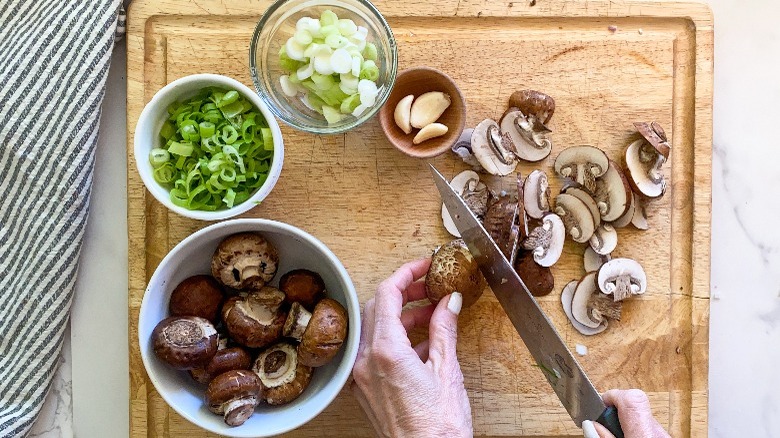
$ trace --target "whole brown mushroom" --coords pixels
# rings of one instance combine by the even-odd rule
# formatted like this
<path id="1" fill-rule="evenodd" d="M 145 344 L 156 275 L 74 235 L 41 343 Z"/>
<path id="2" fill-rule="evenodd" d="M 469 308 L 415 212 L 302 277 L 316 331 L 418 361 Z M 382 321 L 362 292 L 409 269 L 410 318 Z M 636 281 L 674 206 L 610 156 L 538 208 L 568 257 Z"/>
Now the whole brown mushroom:
<path id="1" fill-rule="evenodd" d="M 281 278 L 279 284 L 279 289 L 284 292 L 288 303 L 299 302 L 308 310 L 312 310 L 318 301 L 323 297 L 325 290 L 325 285 L 320 275 L 315 272 L 304 269 L 297 269 L 284 274 Z"/>
<path id="2" fill-rule="evenodd" d="M 271 405 L 280 405 L 288 403 L 300 396 L 311 381 L 312 369 L 300 363 L 297 356 L 296 348 L 291 344 L 283 342 L 272 346 L 259 355 L 254 364 L 252 369 L 259 376 L 263 389 L 263 395 L 266 402 Z"/>
<path id="3" fill-rule="evenodd" d="M 215 327 L 206 319 L 192 316 L 184 317 L 169 317 L 161 321 L 152 332 L 152 342 L 154 351 L 158 358 L 176 369 L 185 370 L 206 365 L 217 351 L 218 337 Z"/>
<path id="4" fill-rule="evenodd" d="M 235 370 L 247 370 L 251 367 L 252 361 L 250 354 L 241 347 L 232 347 L 218 350 L 205 367 L 190 370 L 190 374 L 198 383 L 207 384 L 215 377 L 228 371 Z"/>
<path id="5" fill-rule="evenodd" d="M 205 394 L 205 399 L 209 410 L 216 414 L 224 416 L 225 423 L 230 426 L 241 426 L 253 413 L 255 408 L 258 404 L 262 394 L 262 386 L 259 378 L 254 372 L 247 370 L 231 370 L 217 376 L 210 382 Z"/>
<path id="6" fill-rule="evenodd" d="M 211 265 L 212 275 L 222 284 L 234 289 L 241 289 L 258 290 L 267 284 L 272 279 L 276 272 L 279 260 L 277 251 L 263 236 L 257 233 L 246 232 L 232 235 L 228 237 L 221 242 L 213 255 Z"/>
<path id="7" fill-rule="evenodd" d="M 228 300 L 223 307 L 222 316 L 231 340 L 241 345 L 251 348 L 260 348 L 277 341 L 281 336 L 286 317 L 286 313 L 281 309 L 285 298 L 284 293 L 275 288 L 267 286 L 259 290 L 251 292 L 245 297 L 234 297 Z"/>
<path id="8" fill-rule="evenodd" d="M 196 275 L 187 278 L 177 285 L 171 295 L 169 303 L 169 311 L 172 316 L 197 316 L 208 320 L 215 324 L 219 314 L 220 307 L 224 298 L 221 290 L 219 284 L 213 277 L 206 275 Z"/>
<path id="9" fill-rule="evenodd" d="M 463 239 L 456 239 L 438 248 L 435 252 L 425 280 L 426 295 L 432 302 L 436 303 L 446 296 L 456 291 L 463 295 L 463 308 L 473 305 L 482 294 L 486 284 L 485 280 L 476 261 L 469 251 Z"/>
<path id="10" fill-rule="evenodd" d="M 348 320 L 346 311 L 340 303 L 327 297 L 318 303 L 311 314 L 298 303 L 294 303 L 289 313 L 284 329 L 284 336 L 290 337 L 300 341 L 297 351 L 299 363 L 311 367 L 320 367 L 331 361 L 338 352 L 346 338 L 348 327 Z"/>

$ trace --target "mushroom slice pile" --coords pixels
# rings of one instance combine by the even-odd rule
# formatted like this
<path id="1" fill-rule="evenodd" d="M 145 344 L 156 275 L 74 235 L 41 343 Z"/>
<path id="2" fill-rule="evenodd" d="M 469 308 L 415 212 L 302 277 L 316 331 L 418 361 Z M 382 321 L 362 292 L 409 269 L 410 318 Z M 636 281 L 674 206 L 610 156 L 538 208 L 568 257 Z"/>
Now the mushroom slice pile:
<path id="1" fill-rule="evenodd" d="M 517 108 L 525 114 L 532 116 L 544 125 L 548 124 L 552 117 L 555 109 L 555 100 L 550 96 L 541 92 L 533 90 L 521 90 L 515 92 L 510 96 L 508 106 Z"/>
<path id="2" fill-rule="evenodd" d="M 575 242 L 582 243 L 588 242 L 595 230 L 595 223 L 591 212 L 587 205 L 580 199 L 570 194 L 562 193 L 556 197 L 556 203 L 555 212 L 563 221 L 567 232 Z"/>
<path id="3" fill-rule="evenodd" d="M 311 381 L 312 369 L 299 362 L 295 346 L 285 342 L 281 342 L 272 346 L 259 355 L 254 364 L 252 370 L 259 376 L 263 389 L 263 395 L 266 402 L 271 405 L 280 405 L 288 403 L 297 398 L 305 389 Z"/>
<path id="4" fill-rule="evenodd" d="M 598 287 L 603 293 L 613 295 L 614 301 L 620 301 L 633 295 L 643 294 L 646 290 L 647 286 L 647 280 L 645 272 L 639 263 L 634 260 L 626 258 L 617 258 L 611 260 L 603 265 L 598 272 Z"/>
<path id="5" fill-rule="evenodd" d="M 607 171 L 609 163 L 608 158 L 604 152 L 595 147 L 586 145 L 576 146 L 565 149 L 557 156 L 554 166 L 555 171 L 562 177 L 571 179 L 584 186 L 587 191 L 595 194 L 596 188 L 595 180 Z"/>
<path id="6" fill-rule="evenodd" d="M 618 242 L 618 237 L 617 232 L 614 227 L 607 223 L 602 223 L 595 231 L 589 240 L 590 246 L 594 251 L 600 255 L 607 255 L 614 251 Z"/>
<path id="7" fill-rule="evenodd" d="M 611 222 L 620 218 L 626 211 L 632 201 L 632 191 L 627 179 L 618 165 L 610 159 L 607 171 L 600 177 L 596 181 L 596 190 L 593 194 L 602 220 L 606 222 Z"/>
<path id="8" fill-rule="evenodd" d="M 272 279 L 276 272 L 279 260 L 277 251 L 264 237 L 257 233 L 246 232 L 232 235 L 222 241 L 217 248 L 212 258 L 211 266 L 212 274 L 220 283 L 234 289 L 248 289 L 257 290 L 261 288 Z"/>
<path id="9" fill-rule="evenodd" d="M 521 277 L 528 288 L 530 293 L 534 296 L 543 296 L 549 294 L 554 288 L 554 277 L 550 268 L 539 265 L 534 259 L 533 253 L 529 251 L 522 251 L 516 258 L 513 266 L 515 270 Z"/>
<path id="10" fill-rule="evenodd" d="M 505 136 L 508 135 L 512 143 L 512 150 L 518 158 L 532 162 L 540 161 L 549 155 L 552 149 L 552 144 L 545 134 L 552 132 L 532 115 L 527 115 L 515 108 L 509 108 L 502 117 L 500 121 L 500 130 Z"/>
<path id="11" fill-rule="evenodd" d="M 542 219 L 542 225 L 531 230 L 525 239 L 522 244 L 524 249 L 533 251 L 533 258 L 536 263 L 544 267 L 549 267 L 556 263 L 560 257 L 564 245 L 566 232 L 564 224 L 560 217 L 552 213 L 548 213 Z"/>
<path id="12" fill-rule="evenodd" d="M 253 413 L 259 402 L 262 388 L 259 377 L 253 372 L 246 370 L 231 370 L 217 376 L 209 383 L 205 396 L 208 409 L 213 413 L 224 416 L 225 423 L 230 426 L 238 426 L 244 423 Z"/>
<path id="13" fill-rule="evenodd" d="M 596 202 L 590 194 L 582 186 L 577 183 L 572 184 L 561 190 L 561 193 L 565 193 L 576 197 L 586 205 L 593 219 L 594 227 L 600 226 L 601 222 L 601 216 Z"/>
<path id="14" fill-rule="evenodd" d="M 474 155 L 486 172 L 499 176 L 504 176 L 508 175 L 514 171 L 517 165 L 517 161 L 512 140 L 508 135 L 502 135 L 498 125 L 493 119 L 486 119 L 481 122 L 475 127 L 471 137 L 471 148 Z"/>
<path id="15" fill-rule="evenodd" d="M 340 303 L 328 298 L 319 301 L 311 314 L 298 303 L 293 303 L 283 330 L 284 336 L 293 338 L 300 341 L 297 351 L 299 361 L 304 365 L 311 367 L 320 367 L 331 361 L 338 352 L 346 337 L 348 321 L 346 311 Z"/>
<path id="16" fill-rule="evenodd" d="M 606 304 L 613 300 L 604 300 L 598 296 L 600 293 L 596 281 L 596 273 L 587 273 L 580 281 L 575 290 L 571 305 L 572 318 L 583 325 L 592 329 L 597 329 L 600 325 L 605 324 L 608 316 L 617 316 L 619 320 L 621 303 Z"/>
<path id="17" fill-rule="evenodd" d="M 463 298 L 463 308 L 468 307 L 475 303 L 482 294 L 486 283 L 477 263 L 463 240 L 457 239 L 437 248 L 433 255 L 431 263 L 425 279 L 425 288 L 427 297 L 434 303 L 455 291 L 461 292 Z"/>
<path id="18" fill-rule="evenodd" d="M 258 291 L 251 292 L 244 298 L 236 297 L 232 298 L 225 303 L 222 312 L 223 319 L 231 339 L 237 343 L 250 348 L 258 348 L 266 346 L 280 338 L 286 315 L 281 306 L 285 299 L 285 294 L 276 288 L 266 286 Z"/>
<path id="19" fill-rule="evenodd" d="M 610 254 L 601 255 L 595 252 L 591 246 L 587 246 L 585 250 L 583 257 L 584 267 L 585 271 L 589 273 L 598 271 L 601 266 L 605 263 L 612 259 Z"/>
<path id="20" fill-rule="evenodd" d="M 474 214 L 481 220 L 484 216 L 487 210 L 488 190 L 484 183 L 481 183 L 479 176 L 476 172 L 470 170 L 466 170 L 453 177 L 450 184 L 454 191 L 460 195 Z M 450 234 L 456 237 L 460 237 L 460 234 L 451 217 L 446 207 L 446 205 L 442 204 L 442 218 L 444 226 Z"/>
<path id="21" fill-rule="evenodd" d="M 670 151 L 670 147 L 665 132 L 655 121 L 651 123 L 634 123 L 643 138 L 630 144 L 626 150 L 625 157 L 626 170 L 631 184 L 636 191 L 648 198 L 652 199 L 661 197 L 665 193 L 666 185 L 661 168 L 668 158 Z"/>
<path id="22" fill-rule="evenodd" d="M 491 236 L 501 251 L 510 262 L 513 260 L 513 254 L 516 249 L 519 238 L 519 229 L 513 226 L 517 221 L 519 211 L 517 198 L 505 192 L 502 192 L 496 195 L 491 193 L 488 203 L 488 207 L 483 224 L 485 229 Z"/>
<path id="23" fill-rule="evenodd" d="M 598 334 L 604 331 L 608 326 L 608 321 L 604 319 L 595 327 L 586 326 L 575 319 L 572 313 L 572 305 L 575 292 L 579 283 L 575 279 L 565 286 L 561 294 L 561 301 L 564 313 L 578 332 L 584 335 L 589 336 Z"/>
<path id="24" fill-rule="evenodd" d="M 548 180 L 546 173 L 541 170 L 534 170 L 526 179 L 523 188 L 523 203 L 528 216 L 535 219 L 541 219 L 544 214 L 550 211 L 550 203 L 549 198 L 550 192 Z"/>

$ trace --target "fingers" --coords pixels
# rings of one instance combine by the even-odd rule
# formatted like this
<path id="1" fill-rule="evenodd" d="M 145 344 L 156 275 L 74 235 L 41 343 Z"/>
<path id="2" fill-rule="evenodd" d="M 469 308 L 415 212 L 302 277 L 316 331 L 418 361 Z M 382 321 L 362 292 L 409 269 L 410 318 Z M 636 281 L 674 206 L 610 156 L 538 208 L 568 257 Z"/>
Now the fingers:
<path id="1" fill-rule="evenodd" d="M 430 258 L 426 258 L 404 264 L 393 274 L 379 285 L 376 293 L 374 337 L 397 337 L 397 330 L 401 328 L 400 319 L 402 308 L 406 301 L 405 293 L 415 280 L 425 275 L 430 265 Z M 420 295 L 419 286 L 415 286 L 414 290 L 415 296 Z"/>
<path id="2" fill-rule="evenodd" d="M 427 326 L 436 307 L 437 306 L 432 304 L 426 306 L 410 308 L 403 311 L 400 318 L 403 325 L 407 332 L 407 333 L 415 328 Z"/>
<path id="3" fill-rule="evenodd" d="M 457 365 L 456 345 L 457 339 L 457 318 L 462 306 L 462 295 L 456 291 L 438 302 L 430 320 L 429 331 L 429 359 L 435 370 L 439 370 L 444 369 L 449 371 L 448 366 Z"/>
<path id="4" fill-rule="evenodd" d="M 418 301 L 427 298 L 424 280 L 418 280 L 411 284 L 406 290 L 402 292 L 404 300 L 403 303 L 405 305 L 410 302 Z"/>
<path id="5" fill-rule="evenodd" d="M 427 362 L 429 358 L 429 348 L 430 344 L 428 339 L 422 341 L 413 347 L 420 359 L 423 363 Z"/>
<path id="6" fill-rule="evenodd" d="M 372 297 L 366 304 L 364 308 L 359 344 L 358 354 L 362 353 L 368 344 L 373 337 L 375 314 L 375 301 Z"/>
<path id="7" fill-rule="evenodd" d="M 628 390 L 610 390 L 603 394 L 605 404 L 617 407 L 619 419 L 625 436 L 637 436 L 657 438 L 669 436 L 655 419 L 652 414 L 648 397 L 643 391 L 636 389 Z M 602 437 L 606 437 L 611 438 L 611 434 L 602 427 L 598 430 Z M 608 434 L 610 435 L 603 435 L 602 430 Z"/>

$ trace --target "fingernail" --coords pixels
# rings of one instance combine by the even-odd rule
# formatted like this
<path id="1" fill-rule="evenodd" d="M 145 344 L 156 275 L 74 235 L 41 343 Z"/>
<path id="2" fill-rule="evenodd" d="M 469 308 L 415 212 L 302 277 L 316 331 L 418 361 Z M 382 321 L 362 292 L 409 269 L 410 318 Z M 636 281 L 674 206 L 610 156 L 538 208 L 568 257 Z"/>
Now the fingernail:
<path id="1" fill-rule="evenodd" d="M 456 291 L 451 294 L 448 302 L 447 307 L 453 314 L 458 315 L 462 308 L 463 299 L 462 298 L 462 294 Z"/>

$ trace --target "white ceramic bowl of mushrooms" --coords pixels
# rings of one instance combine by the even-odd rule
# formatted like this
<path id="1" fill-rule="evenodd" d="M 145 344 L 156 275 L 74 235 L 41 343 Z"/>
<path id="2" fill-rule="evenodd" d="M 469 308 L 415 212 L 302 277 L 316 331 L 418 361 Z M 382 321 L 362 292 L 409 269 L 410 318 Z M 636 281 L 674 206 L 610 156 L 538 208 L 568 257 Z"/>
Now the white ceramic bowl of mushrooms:
<path id="1" fill-rule="evenodd" d="M 224 436 L 241 437 L 263 437 L 281 434 L 303 425 L 323 411 L 339 393 L 349 378 L 356 357 L 360 331 L 360 306 L 354 286 L 340 261 L 324 244 L 309 234 L 291 225 L 264 219 L 238 219 L 212 225 L 192 234 L 180 243 L 162 260 L 149 282 L 140 309 L 138 332 L 142 359 L 150 379 L 161 396 L 181 416 L 204 429 Z M 268 343 L 256 329 L 242 335 L 240 327 L 230 331 L 225 319 L 240 320 L 239 310 L 251 312 L 270 304 L 275 321 L 284 321 L 288 326 L 281 329 L 285 334 Z M 201 359 L 206 355 L 214 358 L 231 348 L 241 347 L 233 335 L 246 337 L 240 341 L 267 345 L 244 349 L 251 364 L 248 370 L 222 372 L 203 378 L 210 384 L 197 383 L 191 368 L 201 372 L 215 364 L 213 359 Z M 304 270 L 318 274 L 325 288 L 315 301 L 302 305 L 289 299 L 294 293 L 282 294 L 280 281 L 294 282 L 283 278 L 284 274 Z M 221 313 L 205 298 L 193 303 L 192 296 L 175 291 L 184 280 L 201 274 L 212 275 L 213 259 L 219 247 L 222 266 L 208 281 L 192 281 L 200 290 L 219 283 L 219 289 L 226 293 Z M 200 340 L 184 350 L 174 345 L 169 352 L 168 340 L 182 334 L 176 329 L 184 329 L 184 338 L 195 331 Z M 216 314 L 213 326 L 205 319 L 189 316 L 172 317 L 171 313 L 192 305 L 200 312 Z M 326 334 L 312 328 L 319 317 L 319 327 L 324 327 L 339 311 L 347 326 Z M 326 341 L 317 336 L 342 336 L 344 342 L 335 349 L 324 344 L 305 351 L 303 345 Z M 243 260 L 226 260 L 225 243 L 232 239 L 232 246 L 226 250 L 247 255 Z M 273 247 L 279 257 L 273 261 L 265 259 L 268 246 Z M 231 396 L 229 387 L 241 381 L 240 395 Z M 265 288 L 257 289 L 257 277 L 270 278 Z M 232 294 L 249 289 L 257 291 L 228 298 Z M 290 367 L 296 371 L 291 374 L 275 375 Z M 176 322 L 163 331 L 165 319 Z M 261 369 L 264 365 L 275 366 L 276 372 Z M 319 366 L 306 367 L 301 364 L 307 360 Z M 227 348 L 219 339 L 230 338 Z M 215 404 L 226 412 L 214 413 Z M 234 290 L 223 283 L 242 286 Z M 191 361 L 200 361 L 198 366 L 190 365 Z M 311 313 L 302 310 L 306 306 Z"/>

